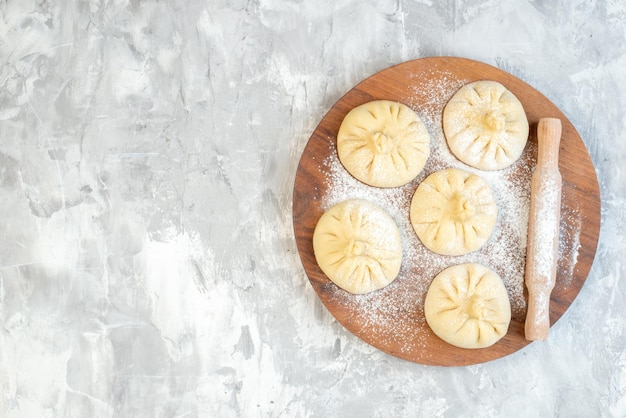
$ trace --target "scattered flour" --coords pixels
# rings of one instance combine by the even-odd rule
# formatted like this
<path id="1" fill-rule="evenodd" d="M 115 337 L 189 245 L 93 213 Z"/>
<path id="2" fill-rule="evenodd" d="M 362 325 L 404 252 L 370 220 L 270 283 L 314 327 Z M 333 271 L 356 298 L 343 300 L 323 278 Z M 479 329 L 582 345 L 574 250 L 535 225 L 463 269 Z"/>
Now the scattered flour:
<path id="1" fill-rule="evenodd" d="M 578 259 L 579 251 L 581 246 L 580 237 L 582 226 L 582 214 L 580 208 L 565 207 L 561 205 L 561 219 L 559 237 L 559 261 L 557 266 L 559 274 L 555 286 L 556 289 L 564 289 L 571 285 Z"/>
<path id="2" fill-rule="evenodd" d="M 330 148 L 329 156 L 320 167 L 326 176 L 322 206 L 324 210 L 346 199 L 359 198 L 374 202 L 388 212 L 398 225 L 403 243 L 403 261 L 399 277 L 385 288 L 365 295 L 354 295 L 344 291 L 329 283 L 328 290 L 337 303 L 344 306 L 351 316 L 350 320 L 378 342 L 378 348 L 399 347 L 400 355 L 409 351 L 414 359 L 417 354 L 428 359 L 428 333 L 423 311 L 424 300 L 431 281 L 442 270 L 452 265 L 473 262 L 481 263 L 500 275 L 509 295 L 512 317 L 523 321 L 526 311 L 526 302 L 524 294 L 524 279 L 531 178 L 537 154 L 537 144 L 529 141 L 519 160 L 507 168 L 497 171 L 484 171 L 473 168 L 459 161 L 450 151 L 446 142 L 441 122 L 443 108 L 451 96 L 468 81 L 458 79 L 448 74 L 442 73 L 410 88 L 409 95 L 403 102 L 417 112 L 431 134 L 431 154 L 423 170 L 412 182 L 398 188 L 379 188 L 368 186 L 352 177 L 342 165 L 337 156 L 334 138 L 329 138 Z M 480 175 L 491 187 L 498 205 L 498 220 L 493 234 L 484 246 L 477 251 L 461 256 L 444 256 L 431 252 L 419 240 L 412 227 L 409 217 L 410 202 L 417 185 L 431 173 L 449 167 L 459 168 Z M 569 242 L 574 241 L 573 248 L 566 248 L 573 270 L 579 245 L 576 241 L 577 227 L 565 230 Z M 576 217 L 575 212 L 565 216 Z"/>

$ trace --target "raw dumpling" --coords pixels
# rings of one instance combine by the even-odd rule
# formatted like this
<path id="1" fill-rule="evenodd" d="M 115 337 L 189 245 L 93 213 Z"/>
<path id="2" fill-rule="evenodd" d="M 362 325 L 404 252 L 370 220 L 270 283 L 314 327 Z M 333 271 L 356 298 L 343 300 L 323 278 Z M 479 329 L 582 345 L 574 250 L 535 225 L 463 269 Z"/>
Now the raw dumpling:
<path id="1" fill-rule="evenodd" d="M 410 209 L 410 217 L 411 223 L 416 233 L 423 244 L 432 251 L 444 255 L 462 255 L 479 249 L 489 238 L 496 224 L 498 209 L 490 187 L 480 176 L 453 167 L 432 173 L 417 188 L 412 198 Z"/>
<path id="2" fill-rule="evenodd" d="M 431 284 L 427 293 L 424 306 L 425 319 L 434 333 L 449 344 L 464 348 L 484 348 L 492 345 L 506 335 L 510 323 L 511 315 L 510 304 L 507 291 L 500 277 L 493 271 L 480 264 L 470 263 L 449 267 L 438 274 Z"/>
<path id="3" fill-rule="evenodd" d="M 514 95 L 498 82 L 485 80 L 467 84 L 457 91 L 447 104 L 443 112 L 443 125 L 444 133 L 451 151 L 461 161 L 473 167 L 485 170 L 498 170 L 508 167 L 519 158 L 527 142 L 529 130 L 529 124 L 524 110 L 521 103 Z"/>
<path id="4" fill-rule="evenodd" d="M 402 259 L 402 247 L 399 229 L 393 219 L 381 208 L 375 204 L 361 199 L 350 199 L 342 202 L 332 207 L 321 216 L 314 231 L 313 240 L 314 254 L 318 264 L 331 281 L 348 292 L 359 294 L 367 293 L 385 287 L 395 279 L 399 273 Z"/>
<path id="5" fill-rule="evenodd" d="M 372 186 L 381 187 L 399 187 L 413 180 L 422 170 L 430 153 L 430 136 L 424 124 L 415 112 L 406 105 L 396 102 L 384 100 L 378 100 L 363 104 L 351 110 L 345 117 L 340 127 L 337 138 L 337 147 L 339 159 L 350 174 L 360 181 Z"/>

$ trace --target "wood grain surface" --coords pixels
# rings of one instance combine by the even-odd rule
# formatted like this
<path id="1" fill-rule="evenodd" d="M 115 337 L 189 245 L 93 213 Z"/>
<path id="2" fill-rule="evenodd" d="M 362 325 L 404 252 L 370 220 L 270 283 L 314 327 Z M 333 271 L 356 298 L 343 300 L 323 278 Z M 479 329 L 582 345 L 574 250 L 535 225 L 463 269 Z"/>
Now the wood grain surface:
<path id="1" fill-rule="evenodd" d="M 508 334 L 491 347 L 474 350 L 457 348 L 444 342 L 432 333 L 423 317 L 423 290 L 434 277 L 420 274 L 419 268 L 402 272 L 395 282 L 375 295 L 363 296 L 350 295 L 337 288 L 319 269 L 313 253 L 312 238 L 316 223 L 325 210 L 325 198 L 333 187 L 327 161 L 334 158 L 337 131 L 344 116 L 354 107 L 369 101 L 378 99 L 395 100 L 411 106 L 418 114 L 434 110 L 433 97 L 451 92 L 441 92 L 441 86 L 456 81 L 458 85 L 479 80 L 494 80 L 500 82 L 522 102 L 530 124 L 530 135 L 525 157 L 520 160 L 532 165 L 536 156 L 536 125 L 541 117 L 559 118 L 562 122 L 559 168 L 563 179 L 561 214 L 563 247 L 571 249 L 559 261 L 556 285 L 551 295 L 550 320 L 552 326 L 571 305 L 585 282 L 595 256 L 600 226 L 600 199 L 598 182 L 593 164 L 582 140 L 571 122 L 551 101 L 525 82 L 495 67 L 468 59 L 452 57 L 436 57 L 413 60 L 386 69 L 362 81 L 342 97 L 323 118 L 311 136 L 304 150 L 297 170 L 293 193 L 293 225 L 299 254 L 310 283 L 324 305 L 346 329 L 373 346 L 387 353 L 413 362 L 430 365 L 461 366 L 491 361 L 516 352 L 531 343 L 524 338 L 525 309 L 514 309 Z M 530 182 L 532 167 L 519 167 L 526 174 L 521 180 Z M 403 193 L 412 194 L 419 183 L 415 182 L 402 189 Z M 562 214 L 578 214 L 569 217 Z"/>

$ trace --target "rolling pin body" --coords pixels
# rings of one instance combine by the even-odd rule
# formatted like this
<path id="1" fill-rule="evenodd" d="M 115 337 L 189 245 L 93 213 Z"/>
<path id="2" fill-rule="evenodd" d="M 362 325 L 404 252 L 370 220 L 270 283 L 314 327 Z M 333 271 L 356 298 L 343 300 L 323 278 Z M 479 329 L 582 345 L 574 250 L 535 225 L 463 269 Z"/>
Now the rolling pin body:
<path id="1" fill-rule="evenodd" d="M 562 180 L 558 167 L 558 157 L 561 134 L 561 123 L 559 119 L 548 118 L 540 120 L 537 127 L 538 149 L 537 165 L 531 179 L 531 194 L 529 218 L 525 276 L 525 284 L 528 290 L 528 306 L 525 324 L 525 339 L 533 341 L 542 341 L 547 339 L 550 327 L 549 312 L 550 295 L 555 285 L 558 255 L 560 212 Z"/>

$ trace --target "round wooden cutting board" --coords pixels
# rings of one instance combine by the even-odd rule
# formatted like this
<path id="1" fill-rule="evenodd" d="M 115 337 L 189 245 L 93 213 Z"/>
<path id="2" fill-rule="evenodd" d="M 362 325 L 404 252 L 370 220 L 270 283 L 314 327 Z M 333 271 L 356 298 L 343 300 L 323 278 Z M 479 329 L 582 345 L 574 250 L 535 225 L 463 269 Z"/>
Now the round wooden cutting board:
<path id="1" fill-rule="evenodd" d="M 550 320 L 553 325 L 570 306 L 584 284 L 595 256 L 600 228 L 600 199 L 598 182 L 592 162 L 583 142 L 573 125 L 551 101 L 525 82 L 497 68 L 473 60 L 451 57 L 438 57 L 413 60 L 386 69 L 362 81 L 340 99 L 323 118 L 311 136 L 303 152 L 297 171 L 293 194 L 293 224 L 299 254 L 310 282 L 321 301 L 336 319 L 353 334 L 382 351 L 413 362 L 430 365 L 457 366 L 486 362 L 514 353 L 530 343 L 523 337 L 526 311 L 523 277 L 525 236 L 506 235 L 507 222 L 518 222 L 510 213 L 522 213 L 529 197 L 530 180 L 536 159 L 536 125 L 541 117 L 559 118 L 562 122 L 559 168 L 563 179 L 558 273 L 550 304 Z M 464 168 L 479 173 L 452 158 L 441 129 L 441 113 L 448 99 L 464 84 L 480 80 L 499 81 L 522 102 L 530 125 L 530 136 L 523 155 L 513 166 L 499 172 L 484 172 L 486 180 L 506 183 L 509 191 L 518 191 L 518 195 L 501 200 L 498 230 L 482 251 L 458 258 L 435 257 L 426 251 L 409 225 L 408 204 L 418 184 L 431 172 L 449 166 Z M 397 279 L 387 287 L 367 295 L 352 295 L 335 286 L 318 267 L 313 251 L 312 238 L 317 221 L 332 204 L 344 199 L 366 196 L 388 208 L 402 230 L 404 242 L 403 266 Z M 356 181 L 344 171 L 336 155 L 336 136 L 344 116 L 353 108 L 366 102 L 377 99 L 394 100 L 408 105 L 425 121 L 431 135 L 431 156 L 423 172 L 412 182 L 399 188 L 389 189 L 372 188 Z M 423 316 L 423 305 L 426 291 L 435 274 L 448 265 L 474 261 L 486 263 L 503 277 L 512 302 L 512 316 L 508 333 L 492 347 L 480 349 L 463 349 L 447 344 L 432 333 Z M 516 208 L 505 207 L 515 202 Z"/>

